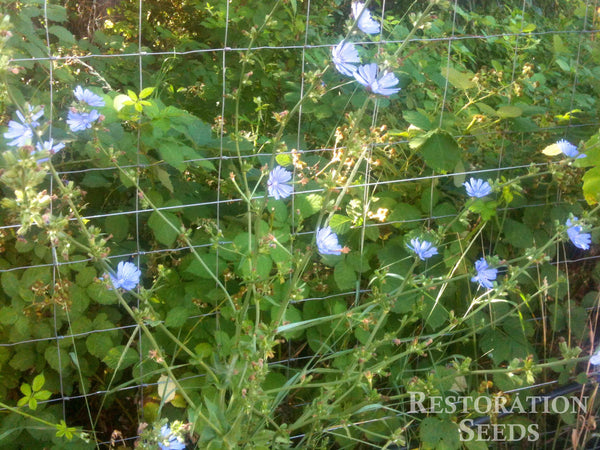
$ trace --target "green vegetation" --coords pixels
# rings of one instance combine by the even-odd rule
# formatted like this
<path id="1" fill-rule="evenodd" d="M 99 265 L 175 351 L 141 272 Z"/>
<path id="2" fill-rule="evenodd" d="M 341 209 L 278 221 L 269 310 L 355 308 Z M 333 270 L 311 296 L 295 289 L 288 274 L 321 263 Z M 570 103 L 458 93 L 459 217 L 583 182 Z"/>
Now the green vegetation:
<path id="1" fill-rule="evenodd" d="M 324 0 L 310 2 L 295 0 L 216 2 L 163 0 L 143 3 L 141 29 L 137 1 L 91 2 L 24 0 L 0 2 L 0 102 L 2 133 L 19 135 L 1 138 L 0 287 L 0 448 L 97 448 L 112 439 L 116 448 L 156 448 L 158 443 L 191 448 L 485 448 L 494 442 L 461 441 L 463 420 L 486 416 L 474 408 L 475 399 L 514 401 L 574 382 L 593 383 L 588 357 L 594 352 L 600 270 L 596 260 L 600 179 L 599 89 L 600 51 L 595 39 L 599 13 L 582 0 L 556 2 L 412 1 L 384 2 L 367 4 L 383 33 L 365 35 L 350 14 L 350 1 Z M 491 418 L 494 423 L 537 425 L 546 445 L 565 448 L 592 440 L 593 400 L 586 411 Z M 396 76 L 400 93 L 379 96 L 335 69 L 330 51 L 344 39 L 355 44 L 363 64 L 374 63 Z M 411 411 L 411 392 L 431 397 L 470 396 L 467 409 L 432 413 Z M 292 174 L 293 195 L 273 196 L 273 171 L 278 164 Z M 472 177 L 490 183 L 472 197 L 464 189 Z M 566 155 L 564 138 L 586 157 Z M 334 242 L 316 234 L 328 226 L 338 239 Z M 77 99 L 76 85 L 91 91 Z M 416 239 L 432 246 L 414 250 Z"/>

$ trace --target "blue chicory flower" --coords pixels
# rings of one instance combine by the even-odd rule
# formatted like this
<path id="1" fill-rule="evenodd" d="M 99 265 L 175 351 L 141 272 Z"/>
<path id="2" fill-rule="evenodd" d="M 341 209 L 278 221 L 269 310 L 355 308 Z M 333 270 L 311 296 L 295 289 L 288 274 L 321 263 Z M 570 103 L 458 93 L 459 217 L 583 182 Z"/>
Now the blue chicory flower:
<path id="1" fill-rule="evenodd" d="M 371 17 L 371 12 L 366 8 L 364 3 L 359 1 L 355 1 L 351 3 L 352 15 L 354 19 L 358 21 L 358 28 L 362 31 L 368 34 L 376 34 L 380 32 L 380 24 Z"/>
<path id="2" fill-rule="evenodd" d="M 17 110 L 16 113 L 21 123 L 11 120 L 8 122 L 8 131 L 3 135 L 7 139 L 11 139 L 13 140 L 6 145 L 22 147 L 26 145 L 30 145 L 33 134 L 33 130 L 39 126 L 39 122 L 36 121 L 44 114 L 44 108 L 26 118 L 21 112 Z M 30 105 L 28 105 L 29 114 L 32 114 L 34 108 Z"/>
<path id="3" fill-rule="evenodd" d="M 138 284 L 141 276 L 141 272 L 136 266 L 136 265 L 130 262 L 126 262 L 120 261 L 117 267 L 117 271 L 116 276 L 109 274 L 111 282 L 115 289 L 122 288 L 126 290 L 131 290 L 135 288 Z"/>
<path id="4" fill-rule="evenodd" d="M 88 89 L 84 89 L 80 86 L 77 86 L 74 91 L 75 96 L 79 101 L 84 102 L 88 105 L 94 107 L 105 107 L 105 102 L 103 98 L 96 94 L 95 94 Z"/>
<path id="5" fill-rule="evenodd" d="M 463 183 L 466 189 L 467 194 L 471 197 L 481 198 L 486 196 L 490 194 L 492 190 L 491 185 L 486 181 L 479 179 L 472 178 L 467 182 Z"/>
<path id="6" fill-rule="evenodd" d="M 53 139 L 48 140 L 50 141 L 45 141 L 42 143 L 37 142 L 36 147 L 36 152 L 43 152 L 47 151 L 52 155 L 63 149 L 66 145 L 63 143 L 59 143 L 55 145 Z M 43 158 L 38 160 L 38 162 L 45 162 L 50 158 Z"/>
<path id="7" fill-rule="evenodd" d="M 358 52 L 353 44 L 342 40 L 337 46 L 332 49 L 332 54 L 333 62 L 337 70 L 344 75 L 349 76 L 353 76 L 356 70 L 356 66 L 350 63 L 360 63 L 360 59 Z"/>
<path id="8" fill-rule="evenodd" d="M 577 147 L 566 140 L 562 139 L 558 141 L 557 140 L 556 144 L 560 149 L 562 153 L 571 158 L 577 158 L 577 159 L 586 157 L 586 154 L 580 153 L 577 149 Z"/>
<path id="9" fill-rule="evenodd" d="M 158 443 L 161 450 L 184 450 L 186 446 L 184 441 L 179 437 L 172 433 L 170 427 L 166 424 L 161 427 L 161 433 L 162 441 Z"/>
<path id="10" fill-rule="evenodd" d="M 93 122 L 99 119 L 100 115 L 97 110 L 93 110 L 88 113 L 84 112 L 79 112 L 75 110 L 69 110 L 67 122 L 72 132 L 83 131 L 92 127 Z"/>
<path id="11" fill-rule="evenodd" d="M 382 76 L 379 76 L 379 69 L 376 63 L 372 63 L 359 66 L 353 74 L 355 79 L 374 93 L 387 96 L 400 92 L 401 88 L 393 88 L 399 81 L 393 73 L 386 72 L 384 71 Z"/>
<path id="12" fill-rule="evenodd" d="M 423 260 L 427 259 L 439 253 L 437 249 L 433 244 L 427 241 L 423 241 L 421 242 L 419 238 L 413 238 L 407 246 L 410 249 L 415 252 L 420 259 Z"/>
<path id="13" fill-rule="evenodd" d="M 320 254 L 325 255 L 339 255 L 343 252 L 343 248 L 339 244 L 337 235 L 333 232 L 329 226 L 321 229 L 317 229 L 316 236 L 316 241 L 318 250 Z"/>
<path id="14" fill-rule="evenodd" d="M 267 184 L 269 197 L 273 197 L 277 200 L 289 197 L 293 191 L 293 186 L 287 184 L 292 178 L 292 173 L 280 166 L 277 166 L 270 172 Z"/>
<path id="15" fill-rule="evenodd" d="M 581 249 L 586 250 L 590 249 L 591 239 L 591 233 L 584 233 L 581 226 L 574 224 L 578 221 L 578 217 L 573 217 L 573 222 L 571 219 L 567 219 L 566 223 L 567 229 L 567 233 L 569 238 L 575 246 Z"/>
<path id="16" fill-rule="evenodd" d="M 475 269 L 477 273 L 476 276 L 472 277 L 470 281 L 479 283 L 479 285 L 488 289 L 492 289 L 493 287 L 492 281 L 496 279 L 498 270 L 495 268 L 490 268 L 486 260 L 483 257 L 475 262 Z"/>

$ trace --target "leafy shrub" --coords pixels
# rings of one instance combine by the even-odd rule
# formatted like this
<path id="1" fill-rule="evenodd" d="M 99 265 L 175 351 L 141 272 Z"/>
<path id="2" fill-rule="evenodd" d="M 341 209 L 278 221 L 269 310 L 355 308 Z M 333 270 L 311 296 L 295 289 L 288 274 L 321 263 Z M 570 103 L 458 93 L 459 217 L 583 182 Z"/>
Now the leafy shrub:
<path id="1" fill-rule="evenodd" d="M 448 396 L 455 392 L 489 398 L 545 380 L 586 381 L 581 350 L 592 331 L 586 308 L 597 307 L 597 268 L 580 261 L 569 272 L 562 262 L 579 258 L 596 238 L 598 150 L 595 53 L 591 42 L 578 34 L 586 22 L 584 3 L 574 2 L 573 14 L 556 19 L 535 8 L 522 11 L 513 5 L 493 12 L 438 1 L 386 11 L 382 36 L 365 36 L 339 2 L 326 1 L 306 20 L 304 5 L 293 0 L 274 4 L 149 2 L 143 29 L 137 30 L 138 2 L 122 1 L 92 38 L 76 39 L 68 28 L 65 7 L 11 2 L 2 23 L 3 102 L 8 123 L 2 166 L 0 336 L 0 387 L 8 413 L 0 423 L 1 436 L 33 448 L 49 441 L 86 448 L 111 439 L 139 435 L 139 446 L 193 444 L 200 448 L 264 448 L 416 445 L 459 448 L 459 414 L 435 416 L 407 412 L 411 392 Z M 363 64 L 375 63 L 379 69 L 344 78 L 329 62 L 331 48 L 343 39 L 355 43 Z M 566 136 L 587 157 L 568 156 L 555 142 Z M 86 412 L 69 414 L 66 426 L 58 401 Z M 145 50 L 141 74 L 131 58 Z M 35 61 L 50 54 L 80 58 Z M 86 52 L 111 56 L 85 59 Z M 550 418 L 540 426 L 556 431 Z"/>

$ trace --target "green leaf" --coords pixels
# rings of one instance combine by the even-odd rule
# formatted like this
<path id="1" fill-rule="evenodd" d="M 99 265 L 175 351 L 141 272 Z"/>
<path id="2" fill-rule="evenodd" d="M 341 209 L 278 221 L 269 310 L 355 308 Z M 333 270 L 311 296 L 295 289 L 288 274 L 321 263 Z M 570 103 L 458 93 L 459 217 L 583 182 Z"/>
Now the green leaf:
<path id="1" fill-rule="evenodd" d="M 32 385 L 32 390 L 36 392 L 41 390 L 45 383 L 45 378 L 43 374 L 44 373 L 37 375 L 34 379 Z"/>
<path id="2" fill-rule="evenodd" d="M 506 219 L 504 223 L 504 227 L 503 231 L 506 238 L 506 241 L 515 247 L 520 248 L 528 248 L 533 246 L 533 232 L 525 225 L 521 223 L 511 219 Z"/>
<path id="3" fill-rule="evenodd" d="M 446 132 L 438 129 L 432 132 L 428 133 L 428 137 L 420 147 L 420 150 L 427 165 L 435 170 L 445 172 L 453 170 L 460 159 L 461 155 L 461 149 L 452 136 Z"/>
<path id="4" fill-rule="evenodd" d="M 349 231 L 352 223 L 352 221 L 349 217 L 342 215 L 334 214 L 330 220 L 329 225 L 334 232 L 340 235 L 342 235 Z"/>
<path id="5" fill-rule="evenodd" d="M 36 359 L 36 354 L 33 348 L 28 346 L 23 347 L 18 349 L 14 356 L 10 359 L 9 365 L 14 369 L 18 371 L 23 372 L 33 367 Z M 57 349 L 54 347 L 55 351 Z"/>
<path id="6" fill-rule="evenodd" d="M 124 240 L 127 236 L 129 232 L 129 220 L 127 215 L 124 214 L 120 215 L 116 215 L 107 217 L 105 221 L 105 228 L 106 232 L 112 235 L 115 242 L 120 242 Z"/>
<path id="7" fill-rule="evenodd" d="M 48 3 L 46 6 L 46 16 L 49 21 L 60 22 L 65 22 L 67 19 L 67 11 L 65 7 L 53 4 Z"/>
<path id="8" fill-rule="evenodd" d="M 37 400 L 33 397 L 32 396 L 29 400 L 28 405 L 31 410 L 36 410 L 37 408 Z"/>
<path id="9" fill-rule="evenodd" d="M 553 38 L 553 52 L 555 55 L 568 52 L 568 48 L 564 45 L 563 41 L 559 35 L 554 33 Z"/>
<path id="10" fill-rule="evenodd" d="M 449 420 L 434 418 L 436 417 L 427 417 L 421 423 L 419 429 L 419 434 L 422 441 L 426 448 L 445 449 L 460 449 L 459 432 L 457 424 Z"/>
<path id="11" fill-rule="evenodd" d="M 455 87 L 459 89 L 464 90 L 475 87 L 477 85 L 471 80 L 475 75 L 471 72 L 461 72 L 451 67 L 443 67 L 441 70 L 442 75 Z"/>
<path id="12" fill-rule="evenodd" d="M 516 106 L 510 105 L 504 105 L 506 106 L 502 106 L 497 109 L 496 113 L 499 117 L 503 119 L 510 118 L 515 118 L 521 116 L 523 112 L 522 109 Z"/>
<path id="13" fill-rule="evenodd" d="M 5 272 L 1 274 L 0 280 L 4 293 L 10 297 L 17 297 L 19 290 L 19 279 L 14 272 Z"/>
<path id="14" fill-rule="evenodd" d="M 307 195 L 298 195 L 295 200 L 295 206 L 300 212 L 303 218 L 307 218 L 320 211 L 323 205 L 323 199 L 321 195 L 315 194 L 311 194 Z"/>
<path id="15" fill-rule="evenodd" d="M 202 342 L 202 343 L 197 344 L 194 348 L 195 353 L 199 356 L 198 357 L 202 359 L 207 358 L 213 353 L 212 346 L 206 342 Z"/>
<path id="16" fill-rule="evenodd" d="M 391 212 L 387 220 L 395 227 L 401 229 L 412 229 L 421 226 L 421 211 L 413 205 L 406 203 L 399 203 L 390 208 Z M 398 221 L 400 223 L 392 223 Z"/>
<path id="17" fill-rule="evenodd" d="M 91 267 L 86 267 L 80 271 L 76 276 L 76 282 L 78 286 L 84 287 L 88 286 L 97 276 L 95 268 Z"/>
<path id="18" fill-rule="evenodd" d="M 294 324 L 301 323 L 302 319 L 302 315 L 298 309 L 289 304 L 284 313 L 282 320 L 283 326 L 288 325 L 287 331 L 285 334 L 286 338 L 291 339 L 296 339 L 302 336 L 303 330 L 299 328 L 295 329 Z M 276 317 L 280 306 L 274 306 L 271 311 L 271 317 Z"/>
<path id="19" fill-rule="evenodd" d="M 51 368 L 58 372 L 63 371 L 68 367 L 70 363 L 70 359 L 67 352 L 63 348 L 58 349 L 54 346 L 50 346 L 45 349 L 44 355 L 46 361 L 47 361 Z"/>
<path id="20" fill-rule="evenodd" d="M 35 398 L 39 401 L 47 400 L 48 399 L 52 396 L 52 392 L 51 392 L 47 390 L 43 390 L 38 392 L 37 392 L 34 394 Z"/>
<path id="21" fill-rule="evenodd" d="M 155 88 L 156 87 L 147 87 L 149 88 L 145 88 L 140 92 L 139 97 L 141 99 L 147 98 L 148 97 L 154 92 Z"/>
<path id="22" fill-rule="evenodd" d="M 153 166 L 153 170 L 161 183 L 169 192 L 174 193 L 174 188 L 172 183 L 170 179 L 169 173 L 165 170 L 157 166 Z"/>
<path id="23" fill-rule="evenodd" d="M 600 200 L 600 167 L 593 167 L 584 174 L 583 179 L 583 193 L 586 201 L 589 205 L 593 205 L 597 204 Z"/>
<path id="24" fill-rule="evenodd" d="M 216 275 L 217 265 L 221 273 L 225 267 L 224 262 L 214 254 L 210 253 L 205 254 L 198 254 L 202 261 L 201 262 L 194 256 L 188 267 L 184 271 L 204 279 L 212 279 Z M 205 264 L 207 268 L 204 267 Z M 201 263 L 204 262 L 204 265 Z"/>
<path id="25" fill-rule="evenodd" d="M 130 347 L 126 349 L 123 345 L 111 348 L 106 354 L 106 355 L 102 360 L 108 367 L 114 370 L 122 370 L 134 364 L 139 361 L 139 357 L 138 352 L 134 349 Z"/>
<path id="26" fill-rule="evenodd" d="M 53 25 L 48 28 L 48 32 L 58 37 L 62 44 L 66 43 L 71 45 L 77 43 L 72 33 L 64 27 L 56 25 Z"/>
<path id="27" fill-rule="evenodd" d="M 162 244 L 168 246 L 172 246 L 179 234 L 179 232 L 174 229 L 155 211 L 154 211 L 147 222 L 149 227 L 153 230 L 156 240 Z M 172 213 L 163 210 L 161 213 L 167 221 L 174 225 L 176 229 L 180 229 L 180 222 L 177 216 Z"/>
<path id="28" fill-rule="evenodd" d="M 86 291 L 90 298 L 96 302 L 100 304 L 106 305 L 118 303 L 118 298 L 113 290 L 109 290 L 107 286 L 103 284 L 99 283 L 92 283 L 87 286 Z"/>
<path id="29" fill-rule="evenodd" d="M 424 115 L 417 111 L 403 111 L 403 118 L 409 123 L 423 130 L 427 131 L 432 130 L 433 126 L 429 119 Z"/>
<path id="30" fill-rule="evenodd" d="M 283 167 L 284 167 L 288 166 L 292 164 L 292 156 L 286 153 L 280 153 L 282 154 L 277 154 L 276 158 L 276 162 Z"/>
<path id="31" fill-rule="evenodd" d="M 86 347 L 90 354 L 99 358 L 104 357 L 106 354 L 107 349 L 111 348 L 114 344 L 112 338 L 108 333 L 104 332 L 99 332 L 89 335 L 86 339 Z"/>
<path id="32" fill-rule="evenodd" d="M 177 306 L 177 307 L 170 309 L 165 320 L 165 325 L 169 328 L 178 328 L 182 326 L 186 321 L 191 314 L 188 308 L 184 306 Z"/>
<path id="33" fill-rule="evenodd" d="M 356 285 L 357 276 L 353 268 L 345 261 L 341 261 L 335 266 L 334 273 L 334 278 L 340 290 L 344 291 L 354 289 Z"/>
<path id="34" fill-rule="evenodd" d="M 23 395 L 29 397 L 32 393 L 32 387 L 28 383 L 24 383 L 20 386 L 20 390 Z"/>

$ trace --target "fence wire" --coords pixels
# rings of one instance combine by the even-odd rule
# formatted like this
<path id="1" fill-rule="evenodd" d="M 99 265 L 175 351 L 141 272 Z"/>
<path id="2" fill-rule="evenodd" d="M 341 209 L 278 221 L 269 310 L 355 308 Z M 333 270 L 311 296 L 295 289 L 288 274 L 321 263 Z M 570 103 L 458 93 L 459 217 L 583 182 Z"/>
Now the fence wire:
<path id="1" fill-rule="evenodd" d="M 315 50 L 330 50 L 338 43 L 324 44 L 311 42 L 311 15 L 320 8 L 318 2 L 307 0 L 298 3 L 298 13 L 304 15 L 305 33 L 297 43 L 277 46 L 229 47 L 229 31 L 235 24 L 230 15 L 230 1 L 226 2 L 226 11 L 223 48 L 201 48 L 182 51 L 150 51 L 144 45 L 144 1 L 138 1 L 138 51 L 133 53 L 95 54 L 76 54 L 52 53 L 48 14 L 49 0 L 43 0 L 47 49 L 48 57 L 10 59 L 9 64 L 17 65 L 25 62 L 48 63 L 49 73 L 47 88 L 50 94 L 50 117 L 53 117 L 53 104 L 55 91 L 54 64 L 60 62 L 73 64 L 90 63 L 98 59 L 118 59 L 137 62 L 139 90 L 149 86 L 144 86 L 144 61 L 148 58 L 166 58 L 176 56 L 191 56 L 211 52 L 220 55 L 221 78 L 221 103 L 219 107 L 221 118 L 225 117 L 228 96 L 236 86 L 228 86 L 229 55 L 251 52 L 294 50 L 298 52 L 298 62 L 302 68 L 301 77 L 297 82 L 300 87 L 300 99 L 306 94 L 307 52 Z M 588 14 L 598 6 L 595 0 L 586 0 L 586 13 L 582 30 L 547 30 L 527 32 L 522 31 L 490 34 L 455 34 L 458 0 L 453 0 L 452 31 L 449 36 L 410 38 L 410 44 L 447 43 L 446 67 L 451 68 L 453 47 L 467 40 L 514 39 L 511 84 L 515 80 L 521 48 L 520 43 L 523 38 L 551 38 L 555 36 L 579 35 L 579 45 L 575 53 L 574 72 L 572 76 L 571 110 L 575 109 L 583 43 L 596 37 L 600 30 L 587 20 Z M 523 131 L 511 131 L 507 124 L 501 133 L 492 132 L 455 136 L 456 139 L 476 139 L 488 134 L 498 135 L 500 150 L 496 168 L 467 170 L 451 173 L 436 173 L 424 176 L 390 180 L 378 180 L 368 164 L 362 182 L 349 186 L 350 190 L 364 190 L 364 204 L 378 187 L 406 183 L 431 182 L 431 195 L 433 196 L 433 181 L 456 176 L 481 176 L 487 174 L 507 175 L 532 168 L 548 168 L 557 163 L 553 162 L 511 166 L 504 164 L 506 137 Z M 152 255 L 186 253 L 191 247 L 163 248 L 150 250 L 144 249 L 140 241 L 141 227 L 154 210 L 141 206 L 140 195 L 136 195 L 133 209 L 85 215 L 84 220 L 100 224 L 108 217 L 131 216 L 135 218 L 135 251 L 107 256 L 114 261 L 132 257 L 139 269 L 142 257 Z M 242 198 L 222 197 L 221 182 L 223 175 L 223 162 L 234 158 L 225 154 L 226 133 L 222 120 L 217 132 L 219 136 L 219 156 L 184 160 L 186 164 L 210 161 L 217 162 L 217 184 L 216 200 L 157 207 L 159 211 L 178 211 L 199 207 L 214 207 L 217 229 L 221 226 L 223 205 L 242 202 Z M 44 341 L 55 341 L 61 368 L 61 342 L 65 340 L 77 340 L 93 334 L 119 332 L 123 337 L 133 332 L 140 334 L 137 340 L 140 368 L 145 357 L 141 330 L 130 324 L 78 333 L 60 334 L 57 315 L 58 304 L 53 304 L 54 326 L 53 335 L 14 342 L 1 342 L 0 347 L 14 348 Z M 156 387 L 158 383 L 128 384 L 109 390 L 85 391 L 85 386 L 80 382 L 82 392 L 78 395 L 67 395 L 62 378 L 60 370 L 60 396 L 41 403 L 62 405 L 63 420 L 67 420 L 68 403 L 73 401 L 133 391 L 140 403 L 143 422 L 144 389 Z M 92 258 L 61 260 L 53 246 L 52 251 L 52 263 L 0 268 L 0 273 L 15 272 L 48 267 L 52 267 L 52 287 L 56 286 L 63 266 L 93 262 Z M 303 123 L 306 119 L 301 105 L 298 111 L 296 129 L 296 152 L 302 155 L 332 153 L 334 148 L 303 148 Z M 432 201 L 428 217 L 387 222 L 382 224 L 361 222 L 363 244 L 367 228 L 418 222 L 426 223 L 451 216 L 434 214 Z M 536 133 L 561 132 L 566 136 L 574 129 L 600 126 L 598 121 L 582 124 L 567 124 L 563 126 L 549 126 L 529 133 L 534 140 Z M 328 296 L 304 298 L 301 302 L 320 301 L 336 297 L 357 299 L 371 291 L 361 288 L 360 278 L 355 290 Z M 73 170 L 59 170 L 59 175 L 64 178 L 93 172 L 110 173 L 117 171 L 117 167 L 92 167 Z M 400 45 L 405 41 L 384 39 L 383 30 L 377 41 L 357 41 L 356 45 L 367 47 L 375 46 Z M 586 261 L 599 261 L 600 255 L 591 255 L 574 259 L 564 257 L 553 263 L 558 267 Z M 140 161 L 141 135 L 138 127 L 136 164 L 122 167 L 136 170 L 138 182 L 140 171 L 150 166 Z M 269 364 L 288 367 L 311 357 L 284 358 Z M 446 78 L 439 122 L 441 128 L 449 92 L 449 82 Z M 394 3 L 384 0 L 380 3 L 382 20 L 386 13 L 394 12 Z M 508 211 L 543 206 L 548 203 L 533 203 L 499 210 Z M 0 224 L 0 230 L 16 230 L 24 224 L 18 223 Z M 206 317 L 216 317 L 219 327 L 219 313 L 190 316 L 188 320 L 200 320 Z M 380 126 L 378 108 L 374 108 L 371 119 L 372 127 Z M 331 427 L 324 431 L 329 432 L 348 426 L 358 426 L 365 421 Z M 522 12 L 526 11 L 539 2 L 522 0 Z M 550 381 L 527 387 L 533 390 L 556 383 Z M 55 193 L 54 181 L 49 178 L 49 193 L 52 198 Z M 561 193 L 557 191 L 554 205 L 562 204 Z M 301 193 L 322 193 L 325 189 L 313 189 Z M 256 154 L 241 155 L 239 159 L 256 158 Z M 407 144 L 407 140 L 398 140 L 387 145 Z M 194 245 L 195 249 L 208 248 L 211 244 Z M 288 354 L 292 354 L 292 340 L 288 340 Z M 297 232 L 298 236 L 309 235 L 315 232 Z M 385 421 L 390 417 L 380 417 L 373 421 Z M 137 436 L 123 438 L 131 443 Z M 293 240 L 288 249 L 294 254 Z M 301 439 L 303 435 L 295 435 L 292 440 Z M 294 211 L 295 193 L 291 200 Z M 153 166 L 167 164 L 161 161 Z M 52 138 L 52 123 L 49 131 Z M 55 201 L 50 206 L 52 212 Z M 231 243 L 224 240 L 220 244 Z"/>

